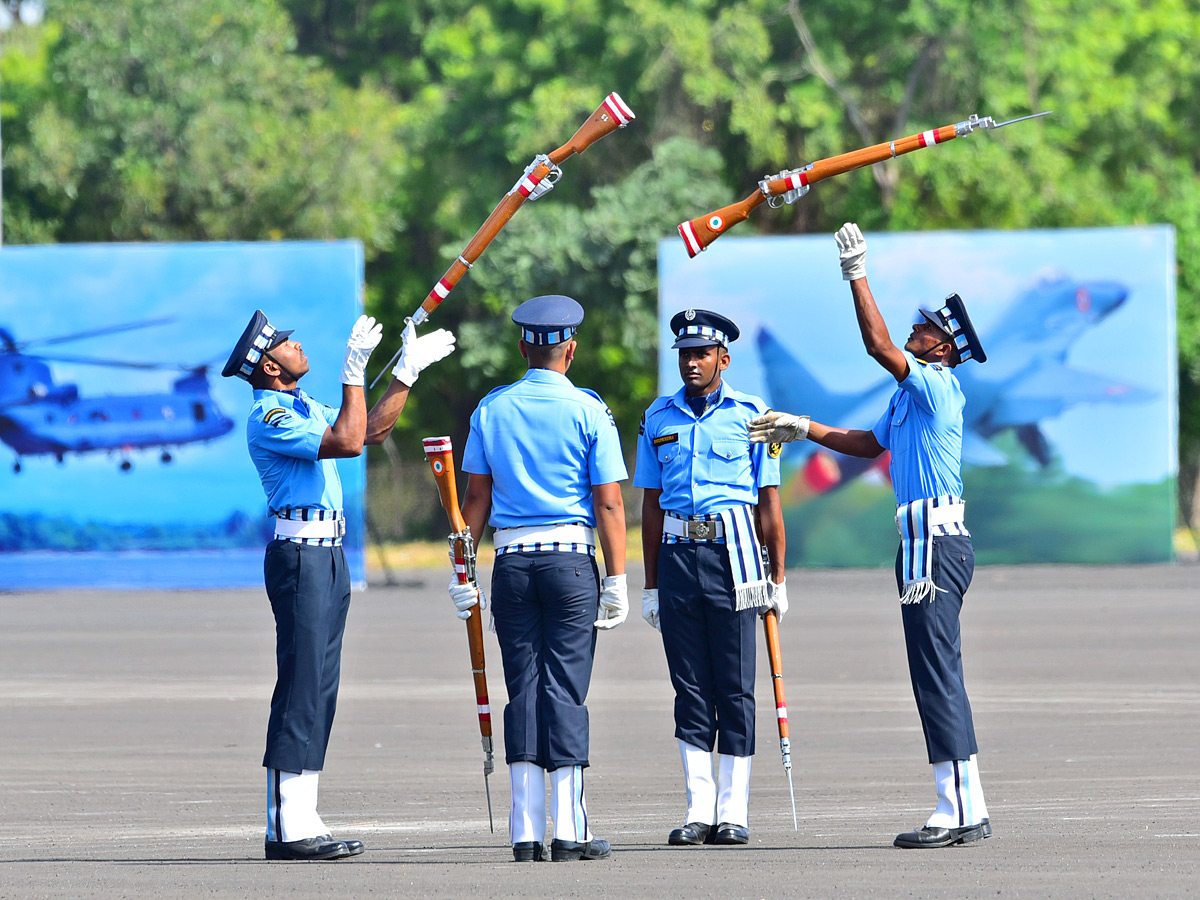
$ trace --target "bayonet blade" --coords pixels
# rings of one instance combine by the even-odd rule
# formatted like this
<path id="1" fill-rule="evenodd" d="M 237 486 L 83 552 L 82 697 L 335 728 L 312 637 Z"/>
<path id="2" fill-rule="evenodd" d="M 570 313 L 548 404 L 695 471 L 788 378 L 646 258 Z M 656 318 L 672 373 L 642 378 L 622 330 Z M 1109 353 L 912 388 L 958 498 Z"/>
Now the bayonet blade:
<path id="1" fill-rule="evenodd" d="M 787 767 L 786 772 L 789 784 L 789 792 L 791 796 L 794 830 L 798 831 L 798 823 L 792 776 L 791 768 Z"/>
<path id="2" fill-rule="evenodd" d="M 1003 122 L 996 123 L 991 127 L 998 128 L 1036 118 L 1049 115 L 1054 111 L 1045 111 L 1020 117 Z"/>
<path id="3" fill-rule="evenodd" d="M 494 833 L 494 826 L 489 784 L 487 764 L 485 762 L 485 792 L 487 801 L 489 820 L 489 827 L 492 833 Z"/>

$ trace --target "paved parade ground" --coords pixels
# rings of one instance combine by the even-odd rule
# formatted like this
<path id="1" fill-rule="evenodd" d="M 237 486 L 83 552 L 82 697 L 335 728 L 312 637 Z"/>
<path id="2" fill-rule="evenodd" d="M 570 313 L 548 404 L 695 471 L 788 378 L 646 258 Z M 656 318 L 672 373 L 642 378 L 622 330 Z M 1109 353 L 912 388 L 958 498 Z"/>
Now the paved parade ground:
<path id="1" fill-rule="evenodd" d="M 321 788 L 321 811 L 338 836 L 364 839 L 366 855 L 334 863 L 268 863 L 262 860 L 265 775 L 260 765 L 273 669 L 273 623 L 263 590 L 199 592 L 64 592 L 0 594 L 0 898 L 280 897 L 293 898 L 437 897 L 522 898 L 1184 897 L 1200 894 L 1200 567 L 991 567 L 978 570 L 963 612 L 965 663 L 994 838 L 934 852 L 893 849 L 894 834 L 923 824 L 935 798 L 904 662 L 899 612 L 890 570 L 792 571 L 782 643 L 794 749 L 797 831 L 779 755 L 766 653 L 759 650 L 758 733 L 748 847 L 668 848 L 665 837 L 684 812 L 682 780 L 671 717 L 672 698 L 659 637 L 639 618 L 640 571 L 629 576 L 634 609 L 624 626 L 600 636 L 591 696 L 592 760 L 586 791 L 593 830 L 615 847 L 610 861 L 531 865 L 513 863 L 507 841 L 508 783 L 499 731 L 505 695 L 497 645 L 489 633 L 489 681 L 498 734 L 497 770 L 490 780 L 496 832 L 489 832 L 465 633 L 444 591 L 449 568 L 401 573 L 402 586 L 375 585 L 354 597 L 346 639 L 340 707 Z"/>

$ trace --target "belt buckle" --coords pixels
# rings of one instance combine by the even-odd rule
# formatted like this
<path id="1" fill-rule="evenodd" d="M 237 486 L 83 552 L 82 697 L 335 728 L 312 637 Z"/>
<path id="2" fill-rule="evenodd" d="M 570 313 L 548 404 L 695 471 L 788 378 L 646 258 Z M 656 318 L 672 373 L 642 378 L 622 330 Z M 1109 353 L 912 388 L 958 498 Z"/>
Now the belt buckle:
<path id="1" fill-rule="evenodd" d="M 692 532 L 692 536 L 697 539 L 704 540 L 708 539 L 712 530 L 711 524 L 706 521 L 688 523 L 689 527 Z"/>
<path id="2" fill-rule="evenodd" d="M 336 521 L 336 528 L 335 526 L 336 537 L 343 538 L 346 532 L 345 518 L 338 518 Z"/>

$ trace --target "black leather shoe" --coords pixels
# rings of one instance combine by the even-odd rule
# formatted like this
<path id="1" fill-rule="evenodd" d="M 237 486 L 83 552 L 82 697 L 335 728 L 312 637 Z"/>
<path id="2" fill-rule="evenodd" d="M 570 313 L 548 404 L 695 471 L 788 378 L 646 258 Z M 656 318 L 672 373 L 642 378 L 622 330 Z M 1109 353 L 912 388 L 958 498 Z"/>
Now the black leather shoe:
<path id="1" fill-rule="evenodd" d="M 719 823 L 710 841 L 718 845 L 728 845 L 747 844 L 749 840 L 749 832 L 748 827 L 729 823 Z"/>
<path id="2" fill-rule="evenodd" d="M 554 839 L 551 844 L 551 860 L 556 862 L 563 861 L 607 859 L 611 856 L 611 847 L 608 841 L 594 838 L 586 843 L 578 843 Z"/>
<path id="3" fill-rule="evenodd" d="M 699 845 L 705 843 L 709 837 L 712 827 L 709 823 L 691 822 L 680 828 L 672 829 L 667 840 L 670 845 Z"/>
<path id="4" fill-rule="evenodd" d="M 902 833 L 895 838 L 893 846 L 909 849 L 937 848 L 976 841 L 986 837 L 985 829 L 991 826 L 981 823 L 961 828 L 948 828 L 926 826 L 918 830 Z"/>
<path id="5" fill-rule="evenodd" d="M 989 817 L 981 820 L 982 836 L 984 838 L 991 838 L 993 832 Z"/>
<path id="6" fill-rule="evenodd" d="M 365 846 L 362 841 L 350 839 L 340 839 L 340 842 L 346 844 L 349 851 L 349 856 L 359 855 L 365 852 Z M 333 842 L 335 838 L 330 834 L 317 837 L 317 840 L 328 842 Z"/>
<path id="7" fill-rule="evenodd" d="M 514 843 L 513 850 L 514 860 L 518 862 L 537 862 L 545 860 L 545 849 L 543 844 L 539 842 L 529 841 Z"/>
<path id="8" fill-rule="evenodd" d="M 346 842 L 328 840 L 326 835 L 296 841 L 286 842 L 265 840 L 265 859 L 270 860 L 311 861 L 334 860 L 344 858 L 353 855 Z"/>

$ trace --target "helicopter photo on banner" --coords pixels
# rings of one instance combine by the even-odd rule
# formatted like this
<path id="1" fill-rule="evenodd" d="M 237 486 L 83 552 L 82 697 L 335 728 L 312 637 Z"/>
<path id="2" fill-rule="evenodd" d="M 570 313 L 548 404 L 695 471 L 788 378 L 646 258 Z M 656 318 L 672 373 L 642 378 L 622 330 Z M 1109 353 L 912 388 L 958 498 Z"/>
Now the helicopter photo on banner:
<path id="1" fill-rule="evenodd" d="M 304 391 L 331 405 L 340 402 L 338 375 L 346 332 L 362 310 L 363 251 L 356 241 L 330 242 L 47 246 L 0 248 L 0 590 L 69 587 L 221 588 L 261 585 L 263 548 L 272 536 L 265 498 L 245 444 L 245 425 L 253 394 L 243 380 L 221 378 L 221 367 L 255 309 L 262 309 L 279 328 L 294 329 L 314 367 L 303 383 Z M 338 460 L 348 521 L 346 552 L 355 584 L 365 583 L 362 528 L 365 463 L 360 459 Z"/>

